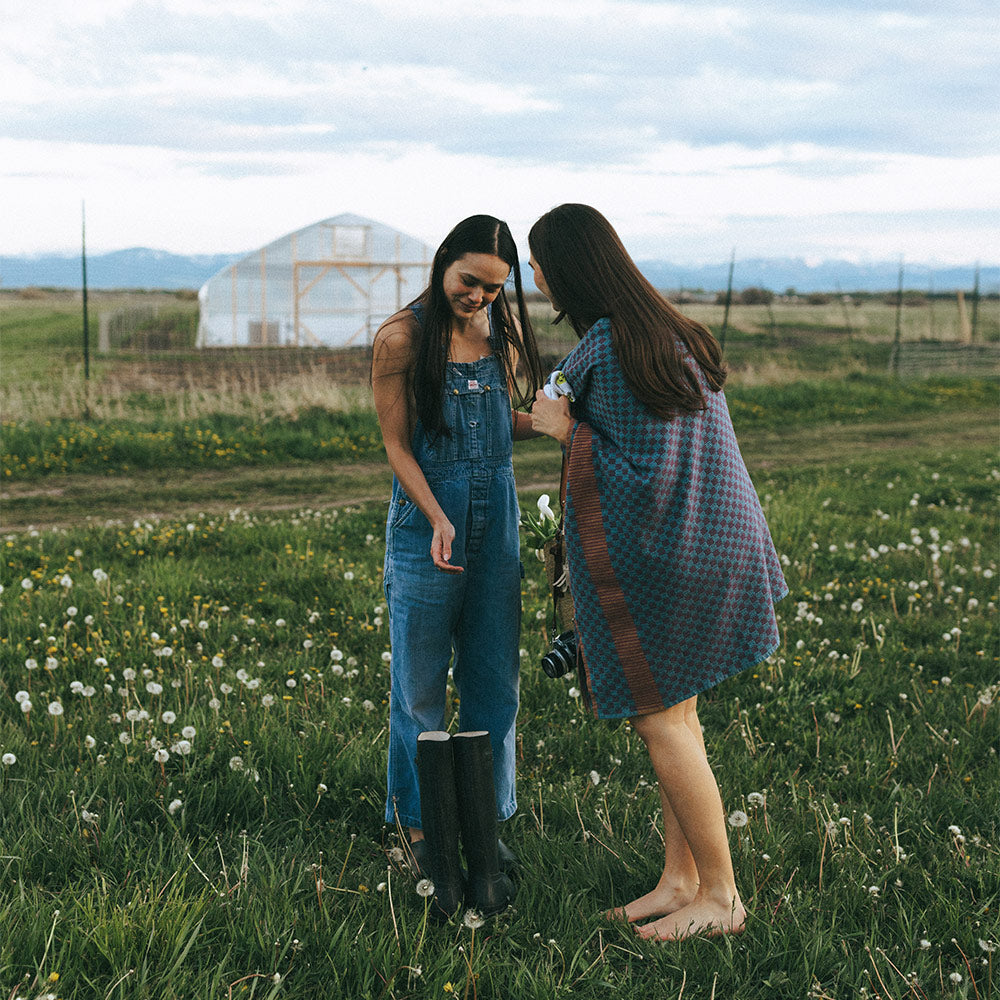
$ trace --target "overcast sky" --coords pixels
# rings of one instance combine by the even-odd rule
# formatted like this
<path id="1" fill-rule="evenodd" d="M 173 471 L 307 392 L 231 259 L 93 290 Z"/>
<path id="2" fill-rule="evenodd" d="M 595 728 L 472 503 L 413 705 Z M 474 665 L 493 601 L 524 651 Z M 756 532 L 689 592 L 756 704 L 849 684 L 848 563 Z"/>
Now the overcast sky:
<path id="1" fill-rule="evenodd" d="M 435 246 L 456 220 L 484 211 L 508 220 L 523 250 L 531 223 L 563 200 L 591 202 L 611 219 L 635 257 L 696 263 L 751 256 L 906 260 L 926 264 L 1000 260 L 1000 20 L 996 0 L 826 0 L 822 2 L 598 0 L 164 0 L 0 0 L 0 255 L 76 249 L 82 202 L 86 202 L 88 248 L 98 251 L 144 246 L 181 253 L 244 252 L 328 216 L 351 212 L 377 219 Z"/>

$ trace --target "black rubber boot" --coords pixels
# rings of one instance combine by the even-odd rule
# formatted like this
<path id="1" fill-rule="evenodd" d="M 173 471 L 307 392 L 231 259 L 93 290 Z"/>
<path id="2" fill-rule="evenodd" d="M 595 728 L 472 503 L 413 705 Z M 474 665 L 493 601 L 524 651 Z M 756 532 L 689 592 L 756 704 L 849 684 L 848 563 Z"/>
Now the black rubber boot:
<path id="1" fill-rule="evenodd" d="M 500 912 L 508 906 L 514 894 L 513 884 L 501 870 L 498 853 L 498 830 L 491 744 L 488 732 L 457 733 L 453 740 L 462 844 L 468 871 L 466 904 L 486 916 Z"/>
<path id="2" fill-rule="evenodd" d="M 448 733 L 437 731 L 420 733 L 417 742 L 417 764 L 421 803 L 421 820 L 425 847 L 420 851 L 422 874 L 434 884 L 434 900 L 429 912 L 437 920 L 449 919 L 463 904 L 464 891 L 459 852 L 459 804 L 457 798 L 453 742 Z"/>

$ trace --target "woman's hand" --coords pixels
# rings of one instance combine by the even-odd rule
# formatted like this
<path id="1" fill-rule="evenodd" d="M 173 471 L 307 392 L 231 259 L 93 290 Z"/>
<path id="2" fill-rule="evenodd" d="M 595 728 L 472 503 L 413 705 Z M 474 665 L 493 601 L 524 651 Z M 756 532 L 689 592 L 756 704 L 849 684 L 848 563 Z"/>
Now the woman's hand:
<path id="1" fill-rule="evenodd" d="M 455 530 L 450 521 L 445 518 L 434 524 L 430 553 L 435 566 L 440 570 L 450 573 L 464 573 L 464 567 L 451 564 L 452 546 L 455 536 Z"/>
<path id="2" fill-rule="evenodd" d="M 570 414 L 568 399 L 564 395 L 556 400 L 550 399 L 540 388 L 536 393 L 531 413 L 533 429 L 560 442 L 564 447 L 569 448 L 574 420 Z"/>

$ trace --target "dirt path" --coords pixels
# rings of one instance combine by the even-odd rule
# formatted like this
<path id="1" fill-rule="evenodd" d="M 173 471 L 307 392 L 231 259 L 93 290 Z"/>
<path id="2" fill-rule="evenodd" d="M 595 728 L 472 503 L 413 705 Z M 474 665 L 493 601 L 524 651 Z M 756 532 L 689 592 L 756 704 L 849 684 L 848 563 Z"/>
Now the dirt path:
<path id="1" fill-rule="evenodd" d="M 318 462 L 307 465 L 219 470 L 153 470 L 125 475 L 75 475 L 6 485 L 0 493 L 0 530 L 10 531 L 97 522 L 157 517 L 179 518 L 227 512 L 235 508 L 258 512 L 322 508 L 388 500 L 391 475 L 385 462 L 346 465 Z M 745 430 L 740 434 L 742 452 L 752 474 L 780 468 L 853 461 L 889 449 L 908 452 L 998 444 L 995 423 L 965 414 L 948 415 L 886 423 L 870 421 L 839 425 L 786 429 L 782 433 Z M 559 454 L 555 447 L 534 446 L 516 452 L 515 464 L 519 489 L 525 493 L 553 492 L 558 488 Z"/>

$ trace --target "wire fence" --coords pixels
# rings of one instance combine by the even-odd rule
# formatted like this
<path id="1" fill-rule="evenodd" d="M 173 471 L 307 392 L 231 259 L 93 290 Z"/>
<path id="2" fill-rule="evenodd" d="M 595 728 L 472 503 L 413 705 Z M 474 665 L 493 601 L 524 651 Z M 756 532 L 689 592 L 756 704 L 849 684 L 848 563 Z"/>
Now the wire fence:
<path id="1" fill-rule="evenodd" d="M 888 294 L 881 296 L 814 295 L 763 298 L 754 291 L 736 295 L 728 305 L 715 298 L 696 300 L 681 295 L 678 308 L 720 334 L 732 363 L 738 365 L 756 349 L 758 359 L 770 348 L 812 350 L 825 345 L 891 344 L 887 370 L 902 377 L 942 374 L 1000 375 L 1000 303 L 995 296 L 977 300 L 971 309 L 963 295 Z M 197 376 L 198 382 L 244 381 L 260 385 L 294 375 L 318 376 L 344 385 L 366 381 L 370 368 L 370 345 L 339 349 L 260 346 L 237 348 L 195 348 L 198 324 L 197 303 L 141 298 L 103 304 L 99 311 L 98 354 L 133 359 L 146 373 L 146 381 L 186 384 Z M 544 363 L 554 363 L 572 348 L 576 338 L 568 323 L 553 327 L 554 315 L 546 303 L 533 299 L 529 308 Z"/>

